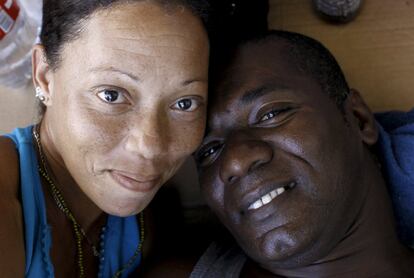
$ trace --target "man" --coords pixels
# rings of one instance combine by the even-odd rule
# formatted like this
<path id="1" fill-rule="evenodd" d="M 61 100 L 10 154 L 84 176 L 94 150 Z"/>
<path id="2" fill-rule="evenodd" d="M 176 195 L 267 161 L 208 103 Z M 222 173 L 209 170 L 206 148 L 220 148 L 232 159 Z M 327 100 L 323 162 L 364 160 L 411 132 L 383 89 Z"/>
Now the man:
<path id="1" fill-rule="evenodd" d="M 404 137 L 399 138 L 401 148 L 396 147 L 389 152 L 387 146 L 392 138 L 379 126 L 358 92 L 349 88 L 341 70 L 334 58 L 319 42 L 298 34 L 280 31 L 271 31 L 265 35 L 240 44 L 220 70 L 213 71 L 221 78 L 213 80 L 213 94 L 210 98 L 210 108 L 207 134 L 196 156 L 200 174 L 201 189 L 208 204 L 233 236 L 248 258 L 238 248 L 215 244 L 210 246 L 193 271 L 191 277 L 414 277 L 414 252 L 399 242 L 395 229 L 394 215 L 382 169 L 389 179 L 391 197 L 397 197 L 396 212 L 402 237 L 408 245 L 413 242 L 413 209 L 408 197 L 414 200 L 413 158 L 407 152 L 414 151 L 414 111 L 402 116 L 407 123 L 403 124 L 396 121 L 387 125 L 390 129 L 402 128 Z M 411 168 L 406 175 L 397 172 Z"/>

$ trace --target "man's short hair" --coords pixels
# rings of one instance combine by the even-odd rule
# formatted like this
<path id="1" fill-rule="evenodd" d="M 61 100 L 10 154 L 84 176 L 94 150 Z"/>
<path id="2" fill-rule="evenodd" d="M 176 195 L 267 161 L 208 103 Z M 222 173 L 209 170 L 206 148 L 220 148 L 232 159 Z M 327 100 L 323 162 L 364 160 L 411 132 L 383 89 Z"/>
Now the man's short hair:
<path id="1" fill-rule="evenodd" d="M 301 34 L 287 31 L 275 30 L 270 30 L 252 37 L 245 38 L 241 40 L 241 45 L 274 42 L 286 42 L 288 45 L 287 53 L 294 62 L 298 69 L 312 76 L 326 93 L 331 97 L 342 111 L 343 107 L 343 104 L 349 93 L 349 87 L 341 68 L 336 60 L 329 50 L 316 40 Z M 231 53 L 229 49 L 227 53 Z"/>

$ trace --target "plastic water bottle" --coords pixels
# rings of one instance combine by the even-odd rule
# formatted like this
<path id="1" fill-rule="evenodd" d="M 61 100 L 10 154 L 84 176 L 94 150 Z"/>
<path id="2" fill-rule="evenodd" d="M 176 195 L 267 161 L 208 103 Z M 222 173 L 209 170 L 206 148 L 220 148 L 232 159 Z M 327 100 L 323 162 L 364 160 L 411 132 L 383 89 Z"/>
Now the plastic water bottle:
<path id="1" fill-rule="evenodd" d="M 17 88 L 25 86 L 31 78 L 31 57 L 32 47 L 36 41 L 38 34 L 38 22 L 34 19 L 28 16 L 23 6 L 16 0 L 0 0 L 0 84 L 12 88 Z"/>
<path id="2" fill-rule="evenodd" d="M 37 25 L 40 27 L 42 18 L 42 12 L 43 0 L 19 0 L 19 2 L 25 11 L 28 16 L 36 21 Z"/>

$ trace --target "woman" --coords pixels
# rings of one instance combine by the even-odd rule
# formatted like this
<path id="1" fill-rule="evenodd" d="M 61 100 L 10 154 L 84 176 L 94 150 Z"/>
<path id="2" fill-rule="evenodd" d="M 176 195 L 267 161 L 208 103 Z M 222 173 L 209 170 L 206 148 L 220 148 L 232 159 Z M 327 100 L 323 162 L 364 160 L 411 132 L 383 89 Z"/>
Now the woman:
<path id="1" fill-rule="evenodd" d="M 43 119 L 35 126 L 16 130 L 11 134 L 0 138 L 1 194 L 3 199 L 0 203 L 3 219 L 0 229 L 0 268 L 4 277 L 96 277 L 125 277 L 139 268 L 144 236 L 144 218 L 142 212 L 162 184 L 166 182 L 200 143 L 204 132 L 207 95 L 208 51 L 208 38 L 201 19 L 201 1 L 182 1 L 60 0 L 45 0 L 41 41 L 33 50 L 33 77 L 37 96 L 44 107 Z"/>

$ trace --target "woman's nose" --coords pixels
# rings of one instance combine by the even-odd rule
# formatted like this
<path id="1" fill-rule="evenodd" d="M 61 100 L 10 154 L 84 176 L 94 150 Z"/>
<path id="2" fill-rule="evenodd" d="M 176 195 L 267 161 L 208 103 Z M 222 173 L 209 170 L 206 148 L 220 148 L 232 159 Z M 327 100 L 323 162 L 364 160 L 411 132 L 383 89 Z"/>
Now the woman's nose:
<path id="1" fill-rule="evenodd" d="M 247 175 L 257 168 L 271 161 L 273 156 L 273 152 L 271 146 L 265 141 L 252 138 L 245 138 L 241 139 L 231 140 L 226 143 L 226 148 L 224 151 L 224 158 L 221 164 L 220 175 L 222 182 L 226 184 L 235 182 L 237 180 Z"/>
<path id="2" fill-rule="evenodd" d="M 127 136 L 125 146 L 126 150 L 147 159 L 153 159 L 158 157 L 165 153 L 166 153 L 168 147 L 169 129 L 168 121 L 158 113 L 152 113 L 158 115 L 149 115 L 138 117 L 134 123 L 130 125 L 129 132 Z"/>

